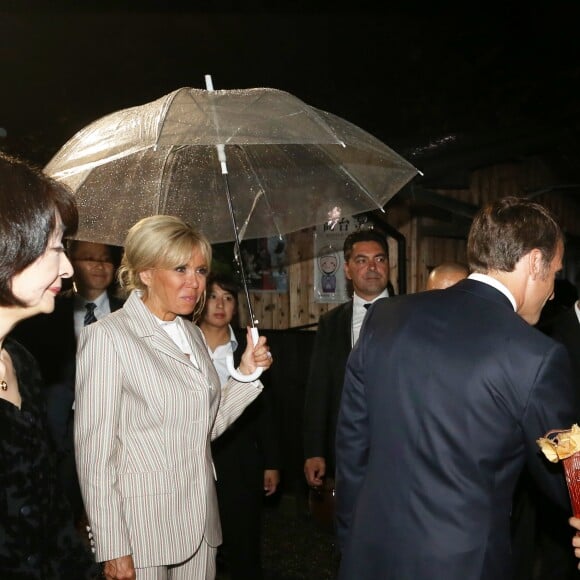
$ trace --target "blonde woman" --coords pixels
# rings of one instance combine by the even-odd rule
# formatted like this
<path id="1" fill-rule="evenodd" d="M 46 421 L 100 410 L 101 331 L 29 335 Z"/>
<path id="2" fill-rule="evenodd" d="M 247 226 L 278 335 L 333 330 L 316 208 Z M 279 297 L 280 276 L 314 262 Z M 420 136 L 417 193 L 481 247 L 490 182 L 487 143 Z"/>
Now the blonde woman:
<path id="1" fill-rule="evenodd" d="M 80 485 L 94 536 L 97 560 L 103 562 L 106 579 L 157 579 L 190 580 L 215 578 L 215 551 L 221 540 L 210 441 L 223 432 L 262 391 L 261 381 L 241 382 L 231 379 L 222 388 L 199 329 L 185 318 L 203 309 L 206 281 L 211 260 L 211 246 L 205 237 L 178 218 L 160 215 L 142 219 L 129 230 L 119 274 L 120 286 L 130 294 L 123 308 L 83 329 L 79 339 L 76 387 L 75 446 Z M 268 368 L 273 360 L 262 336 L 254 347 L 248 333 L 248 343 L 238 369 L 244 375 L 251 375 L 258 366 Z"/>

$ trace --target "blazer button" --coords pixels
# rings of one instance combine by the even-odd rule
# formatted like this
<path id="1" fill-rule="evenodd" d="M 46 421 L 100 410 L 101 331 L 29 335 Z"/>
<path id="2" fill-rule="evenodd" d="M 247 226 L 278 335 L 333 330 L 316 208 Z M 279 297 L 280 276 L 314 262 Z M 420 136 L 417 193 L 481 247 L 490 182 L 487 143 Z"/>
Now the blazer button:
<path id="1" fill-rule="evenodd" d="M 20 513 L 21 515 L 26 517 L 30 515 L 31 511 L 31 510 L 30 506 L 25 505 L 20 508 Z"/>

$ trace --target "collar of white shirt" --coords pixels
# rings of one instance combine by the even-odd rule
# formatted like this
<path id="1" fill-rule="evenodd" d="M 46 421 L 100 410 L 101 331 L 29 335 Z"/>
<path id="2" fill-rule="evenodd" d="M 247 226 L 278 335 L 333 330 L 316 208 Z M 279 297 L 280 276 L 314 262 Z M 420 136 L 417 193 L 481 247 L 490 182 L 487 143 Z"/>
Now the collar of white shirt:
<path id="1" fill-rule="evenodd" d="M 378 300 L 389 296 L 388 292 L 386 289 L 371 301 L 365 300 L 360 297 L 355 293 L 353 295 L 353 304 L 352 327 L 352 335 L 351 337 L 353 346 L 358 338 L 361 326 L 367 310 L 364 305 L 369 303 L 373 303 Z"/>
<path id="2" fill-rule="evenodd" d="M 234 332 L 231 326 L 229 326 L 230 336 L 230 341 L 222 345 L 217 346 L 213 352 L 206 343 L 209 353 L 219 377 L 221 385 L 224 386 L 230 376 L 226 361 L 228 355 L 233 354 L 239 346 Z"/>
<path id="3" fill-rule="evenodd" d="M 109 300 L 107 292 L 105 291 L 94 300 L 88 300 L 76 292 L 74 294 L 73 312 L 75 333 L 78 339 L 80 332 L 84 326 L 84 318 L 86 314 L 85 304 L 89 302 L 95 303 L 96 307 L 94 313 L 97 320 L 102 318 L 111 312 Z"/>
<path id="4" fill-rule="evenodd" d="M 173 321 L 163 321 L 155 316 L 160 325 L 173 341 L 180 350 L 189 357 L 191 361 L 196 368 L 200 368 L 198 362 L 188 342 L 183 320 L 178 315 Z"/>
<path id="5" fill-rule="evenodd" d="M 485 283 L 495 288 L 499 291 L 503 293 L 510 301 L 515 312 L 517 312 L 517 307 L 515 299 L 512 294 L 505 285 L 496 279 L 488 275 L 480 273 L 471 273 L 468 278 Z"/>
<path id="6" fill-rule="evenodd" d="M 108 310 L 107 314 L 110 313 L 110 308 L 109 304 L 108 295 L 106 291 L 105 291 L 94 300 L 88 300 L 76 292 L 74 293 L 75 309 L 76 310 L 82 311 L 83 315 L 86 313 L 85 304 L 91 302 L 96 305 L 95 312 L 103 312 L 106 310 Z"/>
<path id="7" fill-rule="evenodd" d="M 383 292 L 373 299 L 369 301 L 364 299 L 360 297 L 355 293 L 353 295 L 353 312 L 358 310 L 362 314 L 363 318 L 366 313 L 366 308 L 363 306 L 366 304 L 373 303 L 378 300 L 382 298 L 389 297 L 389 294 L 386 288 Z"/>

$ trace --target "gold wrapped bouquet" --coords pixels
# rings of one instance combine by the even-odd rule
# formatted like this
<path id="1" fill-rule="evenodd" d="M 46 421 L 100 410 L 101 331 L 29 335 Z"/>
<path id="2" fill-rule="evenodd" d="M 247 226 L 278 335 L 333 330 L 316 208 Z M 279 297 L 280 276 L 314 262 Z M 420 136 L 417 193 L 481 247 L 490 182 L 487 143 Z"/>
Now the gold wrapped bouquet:
<path id="1" fill-rule="evenodd" d="M 553 430 L 537 440 L 538 445 L 548 460 L 553 463 L 562 462 L 574 516 L 580 518 L 580 427 L 575 423 L 570 429 L 564 430 Z"/>

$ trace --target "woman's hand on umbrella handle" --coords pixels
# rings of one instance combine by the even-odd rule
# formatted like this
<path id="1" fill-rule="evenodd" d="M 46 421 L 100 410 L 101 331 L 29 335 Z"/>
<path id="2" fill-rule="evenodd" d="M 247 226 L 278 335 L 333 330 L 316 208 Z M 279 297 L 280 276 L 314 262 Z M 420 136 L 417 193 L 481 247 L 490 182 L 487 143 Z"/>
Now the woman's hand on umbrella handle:
<path id="1" fill-rule="evenodd" d="M 265 337 L 260 337 L 256 327 L 248 327 L 247 339 L 248 343 L 245 351 L 242 357 L 242 362 L 240 366 L 240 370 L 234 368 L 233 355 L 227 356 L 226 363 L 229 374 L 238 381 L 243 382 L 251 382 L 257 379 L 262 373 L 266 369 L 272 364 L 272 357 L 267 346 Z M 248 370 L 247 374 L 241 371 L 243 366 L 244 370 Z"/>

